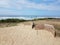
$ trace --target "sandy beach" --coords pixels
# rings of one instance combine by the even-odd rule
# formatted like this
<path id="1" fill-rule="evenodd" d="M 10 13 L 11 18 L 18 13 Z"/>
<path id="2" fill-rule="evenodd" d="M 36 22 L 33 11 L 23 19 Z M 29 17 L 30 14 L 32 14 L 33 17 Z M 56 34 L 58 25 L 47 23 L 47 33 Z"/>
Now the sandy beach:
<path id="1" fill-rule="evenodd" d="M 37 35 L 37 30 L 31 28 L 31 25 L 30 25 L 18 24 L 20 25 L 10 27 L 0 28 L 0 45 L 60 45 L 60 38 L 58 37 L 54 37 L 51 32 L 49 32 L 45 30 L 38 30 L 38 34 Z"/>

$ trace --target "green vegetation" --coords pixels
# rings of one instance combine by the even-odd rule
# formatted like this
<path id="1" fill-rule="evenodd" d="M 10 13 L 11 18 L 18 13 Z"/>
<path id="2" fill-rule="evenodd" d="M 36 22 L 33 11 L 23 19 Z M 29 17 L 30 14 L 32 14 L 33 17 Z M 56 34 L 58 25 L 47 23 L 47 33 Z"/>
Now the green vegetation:
<path id="1" fill-rule="evenodd" d="M 33 21 L 38 20 L 45 20 L 47 18 L 37 18 L 32 20 L 35 20 Z"/>
<path id="2" fill-rule="evenodd" d="M 27 20 L 21 19 L 2 19 L 1 21 L 0 19 L 0 23 L 16 23 L 21 22 L 25 22 Z"/>
<path id="3" fill-rule="evenodd" d="M 15 19 L 11 18 L 13 19 L 4 19 L 0 20 L 0 27 L 7 27 L 14 26 L 21 22 L 25 22 L 32 21 L 36 21 L 40 20 L 38 21 L 43 20 L 43 21 L 46 20 L 51 21 L 51 25 L 53 23 L 53 25 L 54 25 L 56 29 L 60 30 L 60 24 L 56 23 L 58 24 L 54 24 L 53 22 L 55 22 L 53 21 L 60 22 L 60 18 L 37 18 L 30 20 L 19 19 Z M 47 23 L 46 21 L 45 23 Z M 42 23 L 43 23 L 43 22 L 42 21 Z M 50 22 L 49 21 L 49 23 L 50 23 Z"/>
<path id="4" fill-rule="evenodd" d="M 32 20 L 35 20 L 33 21 L 38 20 L 46 20 L 57 19 L 55 18 L 36 18 Z"/>
<path id="5" fill-rule="evenodd" d="M 15 19 L 13 18 L 11 19 L 4 19 L 0 20 L 0 23 L 16 23 L 21 22 L 30 21 L 41 20 L 47 20 L 56 19 L 54 18 L 37 18 L 30 20 L 19 19 Z"/>
<path id="6" fill-rule="evenodd" d="M 19 19 L 4 19 L 0 20 L 0 27 L 6 27 L 15 26 L 19 23 L 21 22 L 25 22 L 27 20 Z"/>

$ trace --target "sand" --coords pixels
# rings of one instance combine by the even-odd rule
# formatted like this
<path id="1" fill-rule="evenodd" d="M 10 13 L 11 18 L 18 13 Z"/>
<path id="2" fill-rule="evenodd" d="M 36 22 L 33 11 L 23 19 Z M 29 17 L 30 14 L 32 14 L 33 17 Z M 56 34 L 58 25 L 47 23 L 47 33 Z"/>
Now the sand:
<path id="1" fill-rule="evenodd" d="M 45 30 L 38 30 L 38 34 L 37 35 L 37 30 L 32 29 L 31 26 L 32 25 L 28 25 L 20 24 L 18 26 L 14 26 L 10 27 L 0 28 L 0 45 L 60 45 L 60 38 L 58 37 L 54 37 L 52 33 Z"/>

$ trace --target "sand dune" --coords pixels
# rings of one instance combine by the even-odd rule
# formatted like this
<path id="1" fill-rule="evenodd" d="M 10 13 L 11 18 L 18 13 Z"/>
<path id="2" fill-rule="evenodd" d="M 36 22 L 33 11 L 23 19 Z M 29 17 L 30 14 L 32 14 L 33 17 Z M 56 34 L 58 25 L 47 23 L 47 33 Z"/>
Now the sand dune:
<path id="1" fill-rule="evenodd" d="M 21 25 L 10 27 L 0 28 L 0 45 L 60 45 L 60 38 L 56 37 L 56 39 L 52 34 L 52 33 L 45 30 L 38 30 L 38 34 L 37 35 L 37 30 L 32 29 L 31 26 L 32 25 L 28 25 L 20 24 Z"/>

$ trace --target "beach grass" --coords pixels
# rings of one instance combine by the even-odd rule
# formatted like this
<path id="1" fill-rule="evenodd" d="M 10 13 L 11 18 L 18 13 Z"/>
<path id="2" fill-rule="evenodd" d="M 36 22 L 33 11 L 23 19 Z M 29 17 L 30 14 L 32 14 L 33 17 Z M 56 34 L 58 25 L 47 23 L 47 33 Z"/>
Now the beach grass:
<path id="1" fill-rule="evenodd" d="M 15 26 L 19 23 L 24 22 L 26 22 L 26 20 L 20 19 L 4 19 L 0 20 L 0 27 L 6 27 Z"/>
<path id="2" fill-rule="evenodd" d="M 36 22 L 41 24 L 42 23 L 46 24 L 44 23 L 46 23 L 54 25 L 55 29 L 60 30 L 60 18 L 37 18 L 30 20 L 19 19 L 15 19 L 11 18 L 13 19 L 4 19 L 0 20 L 0 27 L 6 27 L 15 26 L 19 23 L 26 22 L 26 23 L 30 21 L 31 22 L 35 21 L 35 24 Z"/>

